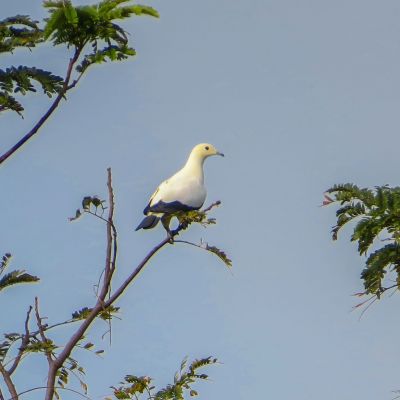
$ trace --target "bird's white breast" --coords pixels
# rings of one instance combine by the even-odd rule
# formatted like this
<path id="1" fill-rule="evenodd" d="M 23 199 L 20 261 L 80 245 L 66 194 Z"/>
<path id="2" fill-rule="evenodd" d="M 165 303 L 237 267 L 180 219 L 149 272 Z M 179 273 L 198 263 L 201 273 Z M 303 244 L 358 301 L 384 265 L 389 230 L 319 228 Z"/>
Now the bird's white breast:
<path id="1" fill-rule="evenodd" d="M 178 201 L 185 205 L 192 207 L 199 208 L 202 206 L 206 198 L 206 189 L 202 181 L 194 177 L 185 177 L 173 176 L 161 184 L 158 191 L 153 198 L 150 205 L 154 205 L 161 201 L 168 203 Z"/>

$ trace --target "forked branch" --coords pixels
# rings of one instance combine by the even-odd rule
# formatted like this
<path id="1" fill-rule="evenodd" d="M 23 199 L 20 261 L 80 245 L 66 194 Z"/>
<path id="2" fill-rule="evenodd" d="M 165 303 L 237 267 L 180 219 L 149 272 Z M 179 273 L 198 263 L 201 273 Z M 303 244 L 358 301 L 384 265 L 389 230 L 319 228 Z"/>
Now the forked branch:
<path id="1" fill-rule="evenodd" d="M 111 282 L 116 269 L 117 253 L 117 231 L 114 222 L 114 198 L 111 169 L 109 167 L 107 183 L 109 198 L 108 216 L 105 218 L 89 211 L 91 209 L 85 209 L 85 212 L 92 214 L 106 222 L 106 251 L 104 277 L 98 292 L 97 300 L 94 306 L 62 350 L 49 364 L 49 368 L 47 384 L 46 400 L 52 400 L 54 395 L 55 387 L 55 381 L 58 371 L 63 365 L 93 322 L 99 315 L 102 311 L 106 310 L 115 303 L 128 287 L 135 279 L 155 254 L 166 245 L 172 243 L 170 235 L 165 238 L 150 251 L 133 271 L 117 289 L 112 293 L 110 293 Z M 180 225 L 172 233 L 172 239 L 179 234 L 181 230 L 186 229 L 187 225 Z M 201 213 L 201 220 L 205 217 L 204 213 L 219 205 L 219 201 L 212 204 Z"/>

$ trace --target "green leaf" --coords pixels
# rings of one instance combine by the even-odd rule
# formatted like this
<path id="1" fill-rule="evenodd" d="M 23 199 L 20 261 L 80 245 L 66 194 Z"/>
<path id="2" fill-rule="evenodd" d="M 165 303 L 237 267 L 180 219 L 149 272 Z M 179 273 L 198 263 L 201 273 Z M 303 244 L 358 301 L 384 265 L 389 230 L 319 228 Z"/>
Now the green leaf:
<path id="1" fill-rule="evenodd" d="M 43 41 L 42 32 L 37 25 L 37 21 L 33 21 L 29 16 L 21 15 L 16 16 L 7 18 L 3 20 L 0 20 L 0 53 L 11 52 L 18 47 L 26 47 L 30 48 Z"/>
<path id="2" fill-rule="evenodd" d="M 99 317 L 103 320 L 108 321 L 115 314 L 119 312 L 120 308 L 112 305 L 105 309 L 100 312 Z M 92 310 L 92 308 L 85 307 L 80 310 L 73 313 L 72 316 L 72 320 L 82 320 L 88 317 Z"/>
<path id="3" fill-rule="evenodd" d="M 77 12 L 75 8 L 70 4 L 66 3 L 64 7 L 64 14 L 67 21 L 70 24 L 74 27 L 77 27 L 78 25 L 78 21 L 79 21 Z"/>
<path id="4" fill-rule="evenodd" d="M 378 186 L 373 189 L 361 188 L 351 183 L 332 186 L 328 191 L 334 197 L 328 204 L 341 204 L 336 213 L 337 223 L 332 230 L 335 241 L 339 231 L 351 223 L 353 227 L 352 241 L 357 243 L 360 255 L 368 255 L 361 277 L 364 283 L 365 294 L 375 294 L 378 298 L 386 291 L 384 282 L 388 272 L 393 271 L 396 275 L 395 282 L 400 285 L 400 187 Z M 385 245 L 381 245 L 383 238 Z"/>
<path id="5" fill-rule="evenodd" d="M 4 275 L 0 280 L 0 291 L 17 284 L 38 282 L 39 278 L 35 276 L 29 274 L 22 270 L 16 270 Z"/>
<path id="6" fill-rule="evenodd" d="M 127 37 L 122 28 L 113 23 L 114 20 L 128 18 L 134 15 L 145 15 L 158 17 L 157 11 L 150 7 L 141 5 L 123 6 L 118 6 L 126 1 L 113 0 L 101 2 L 97 5 L 73 7 L 70 1 L 61 2 L 59 1 L 49 1 L 45 2 L 45 6 L 49 9 L 50 16 L 47 20 L 44 32 L 45 39 L 53 40 L 54 45 L 64 44 L 81 50 L 86 44 L 90 43 L 93 45 L 98 41 L 103 41 L 111 46 L 113 41 L 126 45 L 127 43 Z"/>
<path id="7" fill-rule="evenodd" d="M 15 112 L 21 116 L 22 118 L 22 112 L 24 109 L 22 105 L 12 96 L 11 96 L 7 93 L 6 92 L 0 91 L 0 112 L 10 110 Z"/>
<path id="8" fill-rule="evenodd" d="M 11 110 L 20 114 L 23 110 L 22 105 L 10 94 L 17 93 L 24 95 L 30 92 L 36 92 L 35 83 L 40 85 L 44 93 L 50 97 L 54 94 L 58 94 L 63 89 L 63 79 L 60 77 L 52 74 L 51 72 L 33 67 L 20 66 L 7 68 L 6 70 L 0 69 L 0 111 Z"/>
<path id="9" fill-rule="evenodd" d="M 232 267 L 232 260 L 227 256 L 225 252 L 221 250 L 214 246 L 210 246 L 207 244 L 205 248 L 208 251 L 214 254 L 222 260 L 228 268 Z"/>
<path id="10" fill-rule="evenodd" d="M 80 209 L 77 209 L 74 217 L 69 217 L 69 221 L 71 222 L 76 220 L 81 217 L 82 213 L 81 213 Z"/>
<path id="11" fill-rule="evenodd" d="M 5 253 L 0 260 L 0 276 L 1 276 L 3 272 L 8 266 L 10 262 L 12 255 L 9 253 Z"/>

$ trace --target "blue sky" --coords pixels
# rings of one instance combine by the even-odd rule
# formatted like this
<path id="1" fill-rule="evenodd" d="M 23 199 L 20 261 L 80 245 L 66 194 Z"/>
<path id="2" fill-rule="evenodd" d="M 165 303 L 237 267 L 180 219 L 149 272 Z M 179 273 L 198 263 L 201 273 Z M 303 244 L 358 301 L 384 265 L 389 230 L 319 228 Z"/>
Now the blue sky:
<path id="1" fill-rule="evenodd" d="M 197 242 L 201 238 L 226 250 L 234 262 L 233 275 L 212 256 L 193 248 L 171 246 L 158 255 L 120 301 L 122 321 L 115 321 L 112 349 L 101 337 L 107 327 L 97 324 L 89 335 L 107 353 L 101 360 L 85 353 L 79 356 L 88 371 L 87 380 L 93 400 L 106 396 L 125 374 L 150 375 L 160 384 L 170 382 L 183 357 L 217 356 L 223 364 L 209 370 L 213 382 L 199 386 L 201 397 L 208 400 L 262 398 L 310 400 L 391 399 L 400 385 L 398 370 L 398 295 L 382 300 L 362 317 L 351 309 L 359 301 L 351 295 L 363 288 L 359 276 L 363 263 L 344 231 L 339 242 L 331 242 L 330 229 L 334 222 L 334 209 L 320 209 L 323 191 L 335 183 L 354 182 L 362 186 L 398 185 L 400 24 L 400 4 L 395 1 L 325 1 L 229 0 L 193 2 L 159 1 L 146 2 L 160 11 L 161 19 L 137 18 L 123 25 L 131 34 L 138 56 L 132 61 L 93 68 L 31 143 L 1 168 L 2 212 L 0 239 L 2 251 L 14 254 L 13 267 L 24 267 L 43 278 L 41 284 L 3 292 L 1 302 L 11 317 L 2 320 L 2 330 L 13 331 L 22 327 L 25 310 L 36 295 L 40 297 L 42 313 L 55 322 L 69 317 L 72 311 L 94 303 L 93 287 L 104 264 L 104 227 L 90 217 L 71 224 L 67 221 L 86 194 L 106 195 L 106 167 L 112 166 L 117 205 L 116 216 L 120 235 L 119 280 L 123 278 L 164 234 L 162 229 L 134 232 L 152 189 L 182 166 L 191 148 L 199 142 L 211 142 L 227 156 L 207 160 L 205 167 L 209 201 L 220 199 L 223 205 L 214 212 L 219 224 L 206 230 L 195 226 L 184 237 Z M 3 151 L 16 141 L 47 108 L 47 99 L 36 95 L 24 99 L 27 110 L 24 121 L 12 114 L 2 115 L 0 147 Z M 1 67 L 23 64 L 35 65 L 63 75 L 69 51 L 45 46 L 30 54 L 20 50 L 11 58 L 4 58 Z M 2 3 L 2 17 L 26 13 L 39 20 L 44 16 L 40 1 L 16 0 Z M 44 385 L 45 361 L 27 360 L 29 376 L 18 376 L 19 389 L 26 389 L 32 381 Z M 76 398 L 65 392 L 63 399 Z M 62 340 L 61 330 L 54 338 Z"/>

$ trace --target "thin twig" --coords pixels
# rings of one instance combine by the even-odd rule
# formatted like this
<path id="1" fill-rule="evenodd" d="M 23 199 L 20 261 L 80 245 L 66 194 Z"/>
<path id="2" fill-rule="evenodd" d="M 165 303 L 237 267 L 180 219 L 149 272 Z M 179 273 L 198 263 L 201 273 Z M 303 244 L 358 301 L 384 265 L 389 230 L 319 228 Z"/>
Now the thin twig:
<path id="1" fill-rule="evenodd" d="M 207 248 L 203 246 L 200 244 L 198 244 L 184 240 L 175 240 L 174 243 L 182 243 L 191 245 L 207 251 Z"/>
<path id="2" fill-rule="evenodd" d="M 11 376 L 14 372 L 18 366 L 21 360 L 23 354 L 30 341 L 29 323 L 30 315 L 30 314 L 32 310 L 32 306 L 29 306 L 25 322 L 25 333 L 22 338 L 21 345 L 16 356 L 12 365 L 8 370 L 9 375 Z"/>
<path id="3" fill-rule="evenodd" d="M 50 342 L 49 341 L 46 337 L 44 332 L 44 328 L 42 324 L 42 320 L 39 313 L 39 304 L 38 297 L 35 297 L 35 312 L 37 323 L 37 324 L 41 338 L 43 344 L 45 345 Z M 47 349 L 45 349 L 46 356 L 49 364 L 51 366 L 53 362 L 52 355 L 51 357 L 51 353 L 52 352 Z"/>
<path id="4" fill-rule="evenodd" d="M 374 303 L 378 300 L 378 297 L 376 296 L 374 297 L 373 297 L 368 300 L 369 304 L 364 308 L 360 315 L 359 320 L 361 320 L 361 319 L 365 313 L 373 304 Z"/>
<path id="5" fill-rule="evenodd" d="M 63 387 L 58 386 L 54 388 L 58 390 L 63 390 L 71 392 L 79 395 L 86 399 L 90 400 L 92 399 L 88 396 L 76 390 L 64 387 Z M 18 394 L 17 396 L 21 396 L 27 393 L 34 391 L 49 388 L 46 386 L 41 386 L 33 388 L 32 388 L 19 393 Z M 14 397 L 12 397 L 7 400 L 14 400 Z"/>
<path id="6" fill-rule="evenodd" d="M 390 295 L 392 295 L 397 291 L 395 290 L 399 290 L 399 286 L 397 283 L 390 286 L 380 288 L 379 295 L 378 294 L 374 294 L 367 299 L 353 307 L 353 311 L 354 310 L 360 307 L 366 306 L 361 313 L 359 319 L 361 319 L 367 310 L 378 300 L 379 300 L 383 293 L 384 293 L 389 290 L 394 289 L 395 289 L 393 293 Z M 355 295 L 360 296 L 365 294 L 367 293 L 358 293 Z"/>
<path id="7" fill-rule="evenodd" d="M 81 72 L 78 77 L 78 78 L 75 79 L 67 88 L 67 90 L 71 90 L 73 88 L 78 84 L 84 73 L 85 72 Z"/>
<path id="8" fill-rule="evenodd" d="M 207 209 L 202 210 L 203 212 L 207 212 L 211 210 L 211 209 L 220 205 L 221 203 L 222 202 L 218 200 L 216 201 L 206 208 Z"/>
<path id="9" fill-rule="evenodd" d="M 44 332 L 46 332 L 57 327 L 65 325 L 76 322 L 80 321 L 78 320 L 71 319 L 66 321 L 65 321 L 53 324 L 53 325 L 46 326 L 42 326 Z M 40 333 L 40 331 L 38 330 L 36 331 L 30 332 L 29 335 L 30 338 L 36 338 Z M 19 334 L 17 339 L 21 339 L 26 335 L 21 334 Z"/>
<path id="10" fill-rule="evenodd" d="M 5 400 L 5 399 L 1 390 L 1 387 L 0 389 L 0 400 Z"/>

